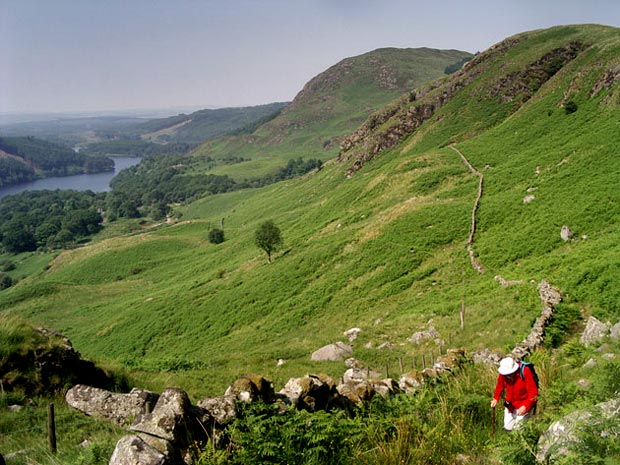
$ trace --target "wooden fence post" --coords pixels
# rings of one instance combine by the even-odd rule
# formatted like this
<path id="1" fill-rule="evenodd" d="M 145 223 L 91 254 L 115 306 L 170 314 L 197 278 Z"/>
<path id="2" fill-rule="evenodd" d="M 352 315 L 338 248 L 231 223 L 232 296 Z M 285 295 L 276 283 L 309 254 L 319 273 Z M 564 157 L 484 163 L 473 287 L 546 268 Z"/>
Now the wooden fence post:
<path id="1" fill-rule="evenodd" d="M 48 407 L 47 430 L 49 450 L 53 453 L 57 453 L 56 434 L 55 425 L 54 404 L 49 402 Z"/>
<path id="2" fill-rule="evenodd" d="M 402 357 L 399 357 L 399 362 L 400 374 L 404 373 L 403 372 L 403 362 Z"/>

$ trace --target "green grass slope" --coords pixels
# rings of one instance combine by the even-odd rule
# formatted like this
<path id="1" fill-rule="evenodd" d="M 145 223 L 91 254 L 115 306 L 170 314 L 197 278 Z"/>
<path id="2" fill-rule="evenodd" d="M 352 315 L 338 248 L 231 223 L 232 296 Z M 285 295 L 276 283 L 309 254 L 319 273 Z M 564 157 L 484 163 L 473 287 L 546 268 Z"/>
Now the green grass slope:
<path id="1" fill-rule="evenodd" d="M 341 141 L 374 111 L 382 107 L 395 98 L 421 84 L 444 75 L 447 67 L 470 57 L 469 53 L 453 50 L 384 48 L 343 60 L 309 81 L 290 104 L 286 106 L 276 118 L 260 126 L 251 134 L 217 139 L 207 142 L 193 153 L 197 169 L 204 169 L 200 161 L 208 156 L 217 159 L 240 157 L 246 161 L 240 165 L 219 166 L 213 170 L 218 174 L 227 174 L 236 178 L 260 176 L 270 172 L 275 168 L 286 164 L 288 160 L 299 157 L 326 160 L 335 156 Z"/>
<path id="2" fill-rule="evenodd" d="M 541 309 L 535 284 L 545 278 L 562 289 L 568 311 L 618 321 L 620 244 L 618 228 L 620 167 L 616 146 L 620 116 L 620 34 L 617 29 L 597 26 L 569 26 L 521 34 L 478 56 L 470 66 L 419 94 L 412 106 L 432 103 L 446 89 L 454 88 L 421 125 L 377 151 L 363 141 L 386 141 L 381 132 L 407 127 L 408 108 L 401 105 L 371 130 L 361 128 L 360 141 L 340 162 L 328 162 L 321 171 L 264 188 L 208 197 L 183 208 L 183 222 L 139 234 L 106 239 L 59 255 L 44 272 L 0 293 L 0 311 L 5 315 L 15 314 L 65 333 L 84 356 L 130 367 L 144 386 L 156 389 L 173 383 L 198 396 L 217 395 L 240 373 L 254 371 L 274 379 L 277 389 L 290 377 L 317 370 L 338 377 L 344 370 L 343 364 L 310 362 L 310 353 L 323 345 L 345 339 L 342 332 L 354 326 L 363 330 L 353 345 L 355 358 L 377 370 L 427 354 L 431 347 L 414 345 L 407 340 L 413 333 L 433 325 L 450 345 L 473 350 L 480 348 L 509 349 L 524 338 Z M 466 247 L 478 180 L 449 146 L 452 141 L 485 177 L 473 249 L 484 270 L 481 274 L 471 267 Z M 254 245 L 253 234 L 263 220 L 272 219 L 281 228 L 285 244 L 271 265 Z M 540 57 L 579 42 L 575 56 L 551 67 L 554 73 L 540 74 Z M 227 241 L 214 246 L 207 241 L 209 229 L 223 224 Z M 563 224 L 575 232 L 569 241 L 559 238 Z M 498 275 L 519 283 L 503 287 L 493 278 Z M 364 160 L 348 179 L 345 175 L 356 160 Z M 577 104 L 574 113 L 564 109 L 569 99 Z M 465 306 L 465 327 L 461 330 L 459 312 Z M 377 348 L 386 341 L 393 345 L 391 350 Z"/>

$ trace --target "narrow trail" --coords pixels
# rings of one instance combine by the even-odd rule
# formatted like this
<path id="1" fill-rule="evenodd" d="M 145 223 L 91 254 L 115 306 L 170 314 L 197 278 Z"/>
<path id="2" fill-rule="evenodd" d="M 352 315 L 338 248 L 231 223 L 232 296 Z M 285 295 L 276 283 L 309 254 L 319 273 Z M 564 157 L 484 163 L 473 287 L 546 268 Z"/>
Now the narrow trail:
<path id="1" fill-rule="evenodd" d="M 479 178 L 478 192 L 471 215 L 471 226 L 467 244 L 467 249 L 470 257 L 470 261 L 473 268 L 480 273 L 482 273 L 484 269 L 481 263 L 476 259 L 473 248 L 474 237 L 476 229 L 476 215 L 483 192 L 483 176 L 466 158 L 459 149 L 458 150 L 454 144 L 448 146 L 457 153 L 471 172 Z"/>

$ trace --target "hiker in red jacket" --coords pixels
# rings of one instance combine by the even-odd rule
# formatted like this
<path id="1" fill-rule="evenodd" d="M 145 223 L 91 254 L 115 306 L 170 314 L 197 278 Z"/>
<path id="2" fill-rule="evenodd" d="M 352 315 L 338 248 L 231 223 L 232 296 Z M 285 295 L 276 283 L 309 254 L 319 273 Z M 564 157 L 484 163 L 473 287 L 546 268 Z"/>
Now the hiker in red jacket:
<path id="1" fill-rule="evenodd" d="M 512 357 L 506 357 L 500 361 L 500 365 L 498 370 L 499 374 L 491 406 L 493 409 L 498 403 L 503 391 L 505 392 L 504 430 L 511 431 L 518 427 L 519 423 L 530 416 L 530 413 L 535 406 L 538 394 L 538 390 L 535 379 L 530 367 L 526 366 L 520 371 L 521 362 L 516 362 Z"/>

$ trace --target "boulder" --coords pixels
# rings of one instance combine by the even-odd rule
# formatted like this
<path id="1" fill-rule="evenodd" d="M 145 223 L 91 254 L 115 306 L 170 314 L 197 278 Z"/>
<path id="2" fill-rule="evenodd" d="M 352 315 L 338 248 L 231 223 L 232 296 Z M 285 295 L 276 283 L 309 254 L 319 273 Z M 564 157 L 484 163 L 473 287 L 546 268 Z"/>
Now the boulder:
<path id="1" fill-rule="evenodd" d="M 609 335 L 611 325 L 608 322 L 607 324 L 603 323 L 596 318 L 591 316 L 588 320 L 586 327 L 580 339 L 581 344 L 587 347 L 598 342 L 601 342 L 605 337 Z"/>
<path id="2" fill-rule="evenodd" d="M 464 349 L 449 349 L 445 355 L 440 355 L 437 359 L 433 367 L 438 373 L 448 372 L 452 372 L 464 365 L 468 360 Z"/>
<path id="3" fill-rule="evenodd" d="M 187 426 L 193 423 L 192 407 L 188 395 L 183 390 L 175 388 L 167 388 L 160 396 L 152 412 L 140 415 L 129 429 L 139 433 L 143 433 L 172 442 L 178 448 L 186 448 L 194 437 L 192 428 Z M 198 435 L 205 432 L 197 431 Z"/>
<path id="4" fill-rule="evenodd" d="M 271 402 L 274 397 L 274 390 L 272 382 L 259 375 L 251 374 L 246 374 L 231 384 L 227 389 L 224 396 L 231 396 L 243 402 L 251 402 L 259 400 L 263 400 L 265 402 Z"/>
<path id="5" fill-rule="evenodd" d="M 341 342 L 336 342 L 338 343 L 328 345 L 323 347 L 312 353 L 311 358 L 312 361 L 340 361 L 349 357 L 352 355 L 353 351 L 351 347 Z"/>
<path id="6" fill-rule="evenodd" d="M 222 397 L 211 398 L 202 400 L 197 403 L 198 407 L 206 411 L 218 424 L 223 426 L 228 424 L 236 418 L 236 398 L 233 396 L 220 396 Z"/>
<path id="7" fill-rule="evenodd" d="M 610 338 L 613 340 L 619 340 L 620 338 L 620 323 L 617 323 L 611 328 L 610 333 Z"/>
<path id="8" fill-rule="evenodd" d="M 159 395 L 153 392 L 134 388 L 129 394 L 112 393 L 106 390 L 79 384 L 68 390 L 65 396 L 67 404 L 76 409 L 81 411 L 87 415 L 111 421 L 122 426 L 128 426 L 139 414 L 146 413 L 147 405 L 153 406 L 157 401 Z"/>
<path id="9" fill-rule="evenodd" d="M 616 419 L 620 422 L 620 398 L 596 405 L 591 409 L 573 412 L 550 425 L 548 429 L 539 439 L 536 457 L 539 462 L 552 463 L 562 456 L 566 456 L 577 446 L 581 444 L 580 434 L 586 431 L 590 434 L 595 431 L 601 436 L 611 440 L 620 437 L 620 433 L 617 428 L 610 428 L 610 419 Z M 614 420 L 615 425 L 619 423 Z"/>
<path id="10" fill-rule="evenodd" d="M 339 395 L 355 405 L 360 406 L 366 401 L 371 400 L 375 393 L 375 391 L 371 383 L 367 381 L 363 381 L 358 383 L 345 383 L 338 385 L 337 390 Z"/>
<path id="11" fill-rule="evenodd" d="M 472 354 L 472 359 L 474 363 L 480 363 L 491 366 L 496 367 L 498 366 L 500 361 L 504 356 L 504 354 L 499 352 L 488 349 L 479 349 Z"/>
<path id="12" fill-rule="evenodd" d="M 163 453 L 148 444 L 140 437 L 132 435 L 128 435 L 121 438 L 117 443 L 114 451 L 109 461 L 109 465 L 173 465 L 173 461 Z"/>
<path id="13" fill-rule="evenodd" d="M 418 370 L 412 370 L 400 376 L 398 384 L 399 388 L 403 391 L 408 394 L 412 394 L 419 388 L 423 386 L 425 381 L 424 375 Z"/>
<path id="14" fill-rule="evenodd" d="M 440 335 L 438 331 L 431 325 L 428 330 L 414 333 L 408 340 L 410 342 L 416 344 L 420 344 L 426 341 L 439 339 Z"/>
<path id="15" fill-rule="evenodd" d="M 278 394 L 286 398 L 295 408 L 311 411 L 324 410 L 328 410 L 337 398 L 336 384 L 331 377 L 323 374 L 309 374 L 299 378 L 291 378 L 284 387 Z"/>

